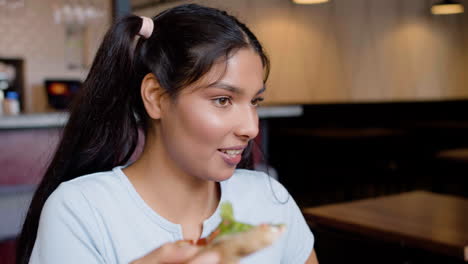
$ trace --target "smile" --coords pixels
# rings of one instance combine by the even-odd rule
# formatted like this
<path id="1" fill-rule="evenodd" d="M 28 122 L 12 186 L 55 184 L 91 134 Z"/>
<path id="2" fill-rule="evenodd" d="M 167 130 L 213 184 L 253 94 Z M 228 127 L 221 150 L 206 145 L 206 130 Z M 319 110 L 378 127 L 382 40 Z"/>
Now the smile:
<path id="1" fill-rule="evenodd" d="M 222 160 L 224 161 L 226 165 L 230 166 L 228 167 L 233 167 L 237 166 L 240 162 L 242 158 L 242 155 L 241 155 L 244 149 L 244 147 L 235 147 L 237 148 L 227 149 L 218 149 L 218 150 L 221 155 Z"/>
<path id="2" fill-rule="evenodd" d="M 225 153 L 230 156 L 234 156 L 233 157 L 237 155 L 239 155 L 243 152 L 242 148 L 241 150 L 219 150 L 224 153 Z"/>

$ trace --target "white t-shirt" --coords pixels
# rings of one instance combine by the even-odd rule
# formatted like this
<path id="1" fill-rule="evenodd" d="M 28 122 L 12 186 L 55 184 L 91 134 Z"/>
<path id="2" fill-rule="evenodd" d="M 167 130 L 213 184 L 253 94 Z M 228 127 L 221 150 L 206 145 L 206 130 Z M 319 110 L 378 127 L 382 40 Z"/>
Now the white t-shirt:
<path id="1" fill-rule="evenodd" d="M 162 217 L 145 203 L 121 169 L 123 167 L 117 167 L 110 171 L 86 175 L 61 184 L 51 195 L 45 204 L 41 214 L 37 237 L 29 263 L 53 264 L 92 263 L 128 263 L 143 256 L 167 242 L 172 242 L 183 239 L 181 225 L 173 223 Z M 235 218 L 239 221 L 252 224 L 269 223 L 286 224 L 287 230 L 275 244 L 243 259 L 241 264 L 273 264 L 277 263 L 300 264 L 305 263 L 313 248 L 314 238 L 300 210 L 293 199 L 282 185 L 264 173 L 238 169 L 231 178 L 220 183 L 221 189 L 221 201 L 230 201 L 233 206 Z M 218 208 L 215 213 L 203 222 L 202 238 L 208 236 L 221 222 Z"/>

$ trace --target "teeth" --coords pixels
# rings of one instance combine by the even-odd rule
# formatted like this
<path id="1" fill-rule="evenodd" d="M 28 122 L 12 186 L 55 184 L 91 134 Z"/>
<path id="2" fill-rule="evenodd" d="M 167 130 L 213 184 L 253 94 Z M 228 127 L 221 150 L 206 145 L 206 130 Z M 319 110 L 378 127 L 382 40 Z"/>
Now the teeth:
<path id="1" fill-rule="evenodd" d="M 221 151 L 231 156 L 235 156 L 241 154 L 242 152 L 242 150 L 223 150 Z"/>

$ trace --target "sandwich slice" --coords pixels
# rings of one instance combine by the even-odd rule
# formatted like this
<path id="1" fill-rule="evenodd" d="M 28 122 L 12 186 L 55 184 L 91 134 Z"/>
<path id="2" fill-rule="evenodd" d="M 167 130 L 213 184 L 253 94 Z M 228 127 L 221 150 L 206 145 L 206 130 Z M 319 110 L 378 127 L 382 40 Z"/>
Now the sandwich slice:
<path id="1" fill-rule="evenodd" d="M 221 204 L 220 212 L 222 220 L 219 226 L 207 237 L 196 241 L 185 240 L 181 243 L 190 243 L 202 247 L 200 254 L 206 251 L 216 251 L 222 256 L 223 264 L 237 263 L 242 258 L 269 246 L 273 244 L 281 235 L 286 229 L 285 225 L 263 224 L 255 225 L 239 222 L 235 220 L 232 206 L 228 201 Z"/>

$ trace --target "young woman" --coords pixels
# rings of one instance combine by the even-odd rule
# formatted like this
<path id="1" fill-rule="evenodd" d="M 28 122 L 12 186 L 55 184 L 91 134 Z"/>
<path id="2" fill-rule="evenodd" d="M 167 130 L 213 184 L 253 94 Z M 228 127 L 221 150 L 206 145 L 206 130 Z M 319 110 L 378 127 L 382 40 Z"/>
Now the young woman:
<path id="1" fill-rule="evenodd" d="M 71 111 L 69 120 L 56 153 L 32 201 L 18 244 L 17 263 L 193 263 L 224 263 L 215 252 L 200 255 L 196 246 L 179 246 L 175 241 L 204 237 L 211 233 L 221 221 L 218 212 L 220 201 L 231 201 L 238 220 L 252 224 L 269 223 L 285 223 L 288 229 L 275 244 L 244 259 L 242 263 L 317 263 L 313 247 L 314 239 L 297 205 L 281 185 L 263 173 L 242 169 L 247 166 L 250 146 L 258 131 L 257 105 L 262 100 L 269 63 L 260 43 L 249 29 L 235 18 L 220 10 L 192 4 L 169 9 L 151 19 L 134 16 L 126 17 L 114 24 L 105 37 L 82 89 Z M 128 164 L 137 144 L 139 129 L 143 130 L 145 138 L 144 150 L 135 162 Z"/>

